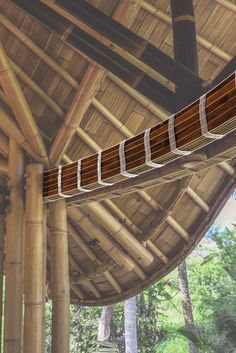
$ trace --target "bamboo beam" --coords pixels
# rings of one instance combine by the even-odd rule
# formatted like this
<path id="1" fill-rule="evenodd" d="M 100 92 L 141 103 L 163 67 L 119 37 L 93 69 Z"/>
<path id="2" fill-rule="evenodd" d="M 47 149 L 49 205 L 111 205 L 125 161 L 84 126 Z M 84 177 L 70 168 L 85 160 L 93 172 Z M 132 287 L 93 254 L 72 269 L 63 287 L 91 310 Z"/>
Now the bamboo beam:
<path id="1" fill-rule="evenodd" d="M 102 265 L 102 261 L 98 258 L 96 254 L 94 254 L 90 247 L 87 244 L 79 235 L 72 226 L 68 222 L 68 231 L 71 236 L 74 240 L 81 248 L 92 261 L 97 263 L 98 265 Z M 117 292 L 121 294 L 122 290 L 120 286 L 113 276 L 111 275 L 109 271 L 105 271 L 104 274 L 108 281 Z"/>
<path id="2" fill-rule="evenodd" d="M 50 150 L 49 158 L 52 165 L 56 165 L 60 163 L 62 157 L 70 143 L 83 117 L 83 116 L 91 102 L 92 98 L 100 85 L 105 73 L 102 69 L 97 66 L 93 64 L 90 64 L 83 78 L 79 88 L 75 96 L 68 112 L 64 120 L 62 125 L 57 134 L 54 140 Z"/>
<path id="3" fill-rule="evenodd" d="M 8 173 L 8 164 L 6 160 L 4 159 L 0 159 L 0 174 L 5 175 L 9 174 Z"/>
<path id="4" fill-rule="evenodd" d="M 222 162 L 217 166 L 220 168 L 229 175 L 232 176 L 235 174 L 235 168 L 231 166 L 228 162 Z"/>
<path id="5" fill-rule="evenodd" d="M 70 296 L 69 273 L 69 263 L 68 242 L 67 219 L 66 201 L 62 199 L 50 204 L 50 243 L 52 286 L 52 353 L 69 353 L 70 327 Z"/>
<path id="6" fill-rule="evenodd" d="M 0 152 L 4 157 L 8 157 L 9 151 L 9 142 L 7 137 L 0 131 Z"/>
<path id="7" fill-rule="evenodd" d="M 73 270 L 74 272 L 75 270 L 78 274 L 80 273 L 85 279 L 83 282 L 84 285 L 94 294 L 96 298 L 100 299 L 102 297 L 101 294 L 92 282 L 89 277 L 87 277 L 83 270 L 82 270 L 78 264 L 71 255 L 70 257 L 69 255 L 69 262 Z M 77 284 L 77 280 L 76 282 L 77 276 L 74 276 L 76 285 Z"/>
<path id="8" fill-rule="evenodd" d="M 5 16 L 1 13 L 0 14 L 0 23 L 5 27 L 24 44 L 28 48 L 37 56 L 42 60 L 50 67 L 71 86 L 77 89 L 79 87 L 78 83 L 71 75 L 66 72 L 66 70 L 62 69 L 61 65 L 57 64 L 47 53 L 37 45 L 23 32 L 16 26 Z"/>
<path id="9" fill-rule="evenodd" d="M 139 263 L 143 266 L 149 266 L 153 260 L 153 256 L 125 227 L 103 207 L 97 203 L 92 203 L 84 206 L 84 210 L 88 213 L 105 228 L 108 232 L 112 234 L 113 238 L 117 240 L 121 245 L 125 247 L 128 251 L 135 259 Z"/>
<path id="10" fill-rule="evenodd" d="M 197 35 L 197 41 L 199 45 L 208 50 L 213 54 L 220 58 L 221 59 L 227 62 L 231 60 L 232 56 L 206 39 L 200 35 Z M 160 19 L 161 20 L 166 23 L 170 26 L 172 25 L 171 17 L 166 13 L 145 1 L 142 1 L 142 5 L 141 6 L 144 10 Z"/>
<path id="11" fill-rule="evenodd" d="M 161 259 L 164 264 L 167 265 L 169 261 L 167 256 L 150 240 L 147 240 L 147 245 L 154 254 Z"/>
<path id="12" fill-rule="evenodd" d="M 17 145 L 13 139 L 10 139 L 9 150 L 9 176 L 10 204 L 7 216 L 6 256 L 5 264 L 6 268 L 5 308 L 4 335 L 4 353 L 19 353 L 21 349 L 22 329 L 22 316 L 23 284 L 22 280 L 23 236 L 23 190 L 24 168 L 24 157 L 21 148 Z"/>
<path id="13" fill-rule="evenodd" d="M 194 191 L 189 185 L 186 189 L 186 193 L 200 208 L 207 213 L 208 213 L 210 208 L 209 209 L 209 205 Z"/>
<path id="14" fill-rule="evenodd" d="M 33 150 L 29 143 L 26 140 L 24 136 L 20 130 L 13 121 L 1 107 L 0 108 L 0 128 L 8 137 L 12 137 L 16 142 L 16 143 L 24 149 L 31 156 L 37 161 L 39 162 L 43 162 L 44 160 L 39 157 Z"/>
<path id="15" fill-rule="evenodd" d="M 231 2 L 233 1 L 225 0 L 215 0 L 217 3 L 221 5 L 227 9 L 232 10 L 230 11 L 236 12 L 236 7 L 235 3 Z"/>
<path id="16" fill-rule="evenodd" d="M 4 279 L 4 260 L 5 240 L 5 235 L 6 231 L 5 226 L 6 228 L 5 219 L 5 201 L 6 203 L 4 192 L 5 191 L 1 190 L 0 199 L 0 349 L 2 349 L 3 345 L 2 341 L 3 335 L 3 324 L 4 326 L 3 318 L 3 311 L 4 297 L 3 293 Z M 5 188 L 5 182 L 4 180 L 0 180 L 0 186 L 2 189 Z"/>
<path id="17" fill-rule="evenodd" d="M 69 217 L 73 219 L 76 223 L 80 225 L 81 228 L 85 230 L 90 237 L 98 240 L 101 247 L 124 271 L 129 271 L 133 270 L 137 273 L 139 277 L 143 279 L 145 278 L 145 274 L 142 270 L 132 259 L 129 255 L 125 254 L 123 250 L 107 235 L 98 228 L 94 228 L 94 225 L 89 218 L 82 212 L 77 208 L 68 209 L 68 213 Z"/>
<path id="18" fill-rule="evenodd" d="M 35 153 L 43 160 L 45 165 L 49 165 L 47 155 L 47 151 L 36 124 L 33 117 L 28 104 L 25 98 L 21 88 L 15 75 L 11 67 L 6 54 L 2 45 L 0 45 L 0 82 L 2 86 L 8 100 L 13 111 L 16 119 L 27 140 L 32 147 Z"/>
<path id="19" fill-rule="evenodd" d="M 121 132 L 123 133 L 125 137 L 130 138 L 134 137 L 134 135 L 128 128 L 121 124 L 119 120 L 110 112 L 106 108 L 101 105 L 99 101 L 93 99 L 93 104 L 96 109 L 98 109 L 101 114 L 114 126 Z M 189 235 L 183 228 L 171 215 L 167 215 L 166 220 L 167 224 L 171 226 L 184 240 L 189 241 Z M 163 208 L 151 197 L 147 191 L 136 191 L 141 196 L 144 201 L 148 203 L 151 208 L 156 211 L 158 211 Z M 102 149 L 99 145 L 88 136 L 84 131 L 80 129 L 79 134 L 80 138 L 86 143 L 89 143 L 89 147 L 96 152 Z M 110 206 L 113 207 L 114 203 L 115 202 L 109 201 Z M 107 205 L 107 200 L 103 202 Z"/>
<path id="20" fill-rule="evenodd" d="M 43 320 L 44 312 L 44 295 L 45 291 L 44 286 L 44 275 L 46 263 L 44 256 L 44 252 L 43 219 L 43 210 L 42 187 L 42 176 L 43 170 L 42 165 L 36 164 L 30 164 L 27 168 L 27 173 L 26 208 L 26 228 L 25 251 L 25 288 L 24 333 L 24 353 L 42 353 L 44 350 L 44 344 L 43 340 L 44 336 L 44 324 Z"/>

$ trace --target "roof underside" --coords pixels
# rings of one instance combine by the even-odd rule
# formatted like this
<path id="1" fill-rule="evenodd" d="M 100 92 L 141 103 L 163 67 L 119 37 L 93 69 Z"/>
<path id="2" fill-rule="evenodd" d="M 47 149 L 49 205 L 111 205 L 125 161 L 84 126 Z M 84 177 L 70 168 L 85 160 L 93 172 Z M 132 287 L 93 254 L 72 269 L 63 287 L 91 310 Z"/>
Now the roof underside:
<path id="1" fill-rule="evenodd" d="M 235 171 L 236 161 L 231 154 L 225 154 L 216 166 L 209 166 L 206 162 L 206 169 L 191 167 L 194 172 L 168 183 L 168 178 L 164 184 L 124 195 L 103 200 L 98 203 L 88 203 L 77 208 L 68 208 L 69 240 L 71 284 L 71 302 L 78 302 L 82 305 L 102 305 L 116 302 L 139 293 L 146 287 L 155 282 L 175 267 L 188 255 L 200 240 L 222 207 L 235 185 Z M 65 38 L 58 37 L 47 28 L 6 0 L 0 0 L 0 39 L 7 53 L 46 145 L 49 150 L 91 63 L 85 55 L 66 43 Z M 112 74 L 106 71 L 96 86 L 95 94 L 81 119 L 80 124 L 64 155 L 64 162 L 74 161 L 116 144 L 168 118 L 169 112 L 160 104 L 155 103 L 145 97 L 134 88 Z M 205 86 L 210 85 L 236 54 L 236 7 L 230 0 L 194 0 L 197 33 L 199 68 L 199 74 Z M 122 23 L 173 58 L 173 47 L 169 0 L 151 0 L 139 2 L 131 1 L 130 13 L 120 18 Z M 118 238 L 128 234 L 129 239 L 135 239 L 155 257 L 151 265 L 145 267 L 138 263 Z M 119 5 L 119 0 L 92 0 L 88 2 L 112 17 Z M 120 252 L 136 263 L 132 271 L 128 271 L 114 261 L 114 252 Z M 0 151 L 3 162 L 8 158 L 8 137 L 2 127 L 0 133 Z M 17 125 L 14 116 L 2 91 L 0 91 L 1 106 Z M 104 251 L 99 240 L 102 236 L 112 240 L 113 252 Z M 176 87 L 170 80 L 160 77 L 161 83 L 173 93 Z M 108 215 L 117 227 L 116 233 L 103 221 Z M 50 285 L 50 249 L 48 249 L 48 281 Z"/>

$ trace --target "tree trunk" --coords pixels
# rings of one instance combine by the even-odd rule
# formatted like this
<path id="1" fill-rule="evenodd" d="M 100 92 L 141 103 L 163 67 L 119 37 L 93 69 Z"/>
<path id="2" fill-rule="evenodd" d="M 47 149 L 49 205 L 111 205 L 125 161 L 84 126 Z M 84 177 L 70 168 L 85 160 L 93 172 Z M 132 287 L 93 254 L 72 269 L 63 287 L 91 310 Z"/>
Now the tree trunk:
<path id="1" fill-rule="evenodd" d="M 101 342 L 105 341 L 109 341 L 111 330 L 111 323 L 114 310 L 114 306 L 104 306 L 102 312 L 99 322 L 98 335 L 98 341 L 102 341 Z"/>
<path id="2" fill-rule="evenodd" d="M 128 353 L 137 353 L 138 351 L 137 337 L 136 320 L 136 298 L 134 297 L 129 299 L 124 302 L 124 308 L 125 328 L 125 352 Z"/>
<path id="3" fill-rule="evenodd" d="M 191 301 L 188 283 L 187 270 L 186 263 L 185 261 L 178 267 L 179 279 L 179 283 L 181 291 L 181 295 L 183 312 L 184 317 L 185 321 L 185 324 L 190 327 L 194 327 L 194 322 L 192 310 Z M 189 343 L 189 352 L 192 353 L 196 353 L 197 351 L 195 344 L 189 340 L 188 345 Z"/>

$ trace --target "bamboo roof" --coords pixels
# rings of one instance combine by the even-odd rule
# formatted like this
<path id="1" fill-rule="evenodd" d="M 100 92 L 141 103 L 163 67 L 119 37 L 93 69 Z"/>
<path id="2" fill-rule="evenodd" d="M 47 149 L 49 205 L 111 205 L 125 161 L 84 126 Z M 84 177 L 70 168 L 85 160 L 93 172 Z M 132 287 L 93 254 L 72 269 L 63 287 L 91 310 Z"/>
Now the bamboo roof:
<path id="1" fill-rule="evenodd" d="M 181 162 L 174 162 L 166 171 L 161 183 L 146 185 L 144 181 L 137 187 L 125 192 L 115 192 L 100 197 L 92 193 L 85 197 L 68 203 L 68 237 L 69 241 L 71 301 L 83 305 L 102 305 L 114 303 L 135 295 L 158 280 L 174 268 L 194 249 L 223 206 L 236 184 L 236 152 L 235 131 L 224 144 L 214 141 L 214 149 L 221 149 L 218 158 L 209 159 L 212 148 L 207 146 L 194 155 L 194 159 L 182 157 Z M 51 30 L 8 0 L 0 0 L 0 40 L 29 106 L 28 124 L 24 125 L 20 113 L 25 115 L 25 110 L 19 111 L 16 98 L 11 103 L 1 89 L 0 97 L 0 176 L 7 175 L 8 140 L 11 135 L 26 151 L 28 159 L 40 161 L 53 167 L 63 158 L 63 163 L 69 163 L 110 147 L 145 130 L 168 118 L 171 112 L 167 110 L 168 101 L 163 108 L 162 101 L 154 101 L 137 90 L 132 83 L 128 83 L 102 67 L 66 41 L 69 31 L 60 37 Z M 211 88 L 228 75 L 227 68 L 231 62 L 231 74 L 235 69 L 236 41 L 236 5 L 230 0 L 194 0 L 196 18 L 199 71 L 203 86 Z M 169 0 L 122 1 L 116 0 L 89 0 L 90 4 L 117 20 L 173 59 L 173 42 Z M 175 84 L 160 74 L 154 73 L 160 84 L 174 94 Z M 50 297 L 50 231 L 48 226 L 48 241 L 47 288 Z M 35 156 L 34 149 L 40 149 L 41 155 Z M 35 140 L 38 130 L 41 138 Z M 140 252 L 141 261 L 136 257 Z M 220 73 L 225 69 L 225 75 Z"/>

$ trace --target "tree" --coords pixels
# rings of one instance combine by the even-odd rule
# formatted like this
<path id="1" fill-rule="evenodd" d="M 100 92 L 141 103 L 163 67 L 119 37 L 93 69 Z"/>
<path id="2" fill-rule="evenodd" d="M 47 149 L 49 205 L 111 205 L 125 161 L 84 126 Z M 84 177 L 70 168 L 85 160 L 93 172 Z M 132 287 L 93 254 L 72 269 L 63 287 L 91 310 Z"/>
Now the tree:
<path id="1" fill-rule="evenodd" d="M 179 283 L 181 291 L 182 307 L 186 326 L 193 328 L 194 327 L 194 323 L 192 310 L 191 301 L 189 290 L 187 272 L 186 262 L 184 261 L 178 266 L 179 282 Z M 196 347 L 194 343 L 190 340 L 189 341 L 189 352 L 192 353 L 196 352 Z"/>
<path id="2" fill-rule="evenodd" d="M 134 297 L 129 299 L 124 302 L 124 306 L 125 332 L 125 348 L 126 353 L 138 353 L 137 335 L 136 320 L 136 297 Z"/>
<path id="3" fill-rule="evenodd" d="M 114 310 L 114 306 L 105 306 L 103 308 L 99 322 L 98 335 L 98 341 L 102 341 L 101 342 L 105 341 L 109 341 L 110 337 L 111 329 L 111 323 Z"/>

